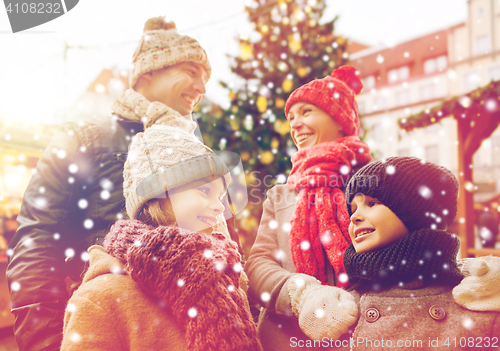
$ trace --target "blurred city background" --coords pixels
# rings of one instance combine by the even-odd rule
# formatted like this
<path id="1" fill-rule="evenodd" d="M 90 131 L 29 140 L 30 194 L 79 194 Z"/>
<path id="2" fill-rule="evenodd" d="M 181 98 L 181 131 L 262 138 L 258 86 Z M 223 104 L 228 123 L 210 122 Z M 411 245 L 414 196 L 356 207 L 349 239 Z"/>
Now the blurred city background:
<path id="1" fill-rule="evenodd" d="M 245 250 L 248 254 L 257 231 L 266 190 L 277 183 L 284 183 L 291 168 L 290 156 L 296 151 L 283 110 L 288 95 L 300 85 L 328 74 L 336 67 L 349 64 L 358 68 L 365 88 L 357 98 L 362 128 L 362 138 L 370 147 L 375 159 L 393 156 L 416 156 L 449 168 L 461 180 L 459 215 L 452 229 L 462 240 L 461 257 L 491 254 L 500 255 L 500 244 L 497 240 L 500 206 L 500 94 L 500 0 L 376 0 L 341 1 L 337 0 L 259 0 L 203 2 L 199 0 L 190 0 L 183 3 L 170 1 L 111 1 L 107 2 L 83 1 L 65 16 L 25 32 L 11 35 L 6 13 L 0 12 L 0 68 L 0 167 L 0 336 L 7 335 L 13 322 L 4 271 L 7 264 L 7 246 L 17 227 L 16 219 L 24 192 L 38 159 L 59 126 L 66 121 L 110 114 L 112 101 L 129 86 L 127 78 L 130 60 L 147 18 L 164 14 L 175 21 L 179 32 L 195 37 L 207 51 L 213 67 L 213 75 L 207 87 L 207 93 L 195 111 L 205 143 L 214 149 L 231 151 L 240 155 L 245 172 L 238 177 L 247 184 L 248 205 L 237 216 L 237 227 Z M 0 351 L 15 349 L 7 346 L 0 340 Z"/>

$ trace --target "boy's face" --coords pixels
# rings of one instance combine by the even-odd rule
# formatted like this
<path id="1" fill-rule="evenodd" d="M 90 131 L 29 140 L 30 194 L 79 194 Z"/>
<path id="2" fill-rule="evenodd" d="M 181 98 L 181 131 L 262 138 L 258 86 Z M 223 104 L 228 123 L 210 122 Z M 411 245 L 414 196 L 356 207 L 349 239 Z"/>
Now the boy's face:
<path id="1" fill-rule="evenodd" d="M 356 195 L 351 204 L 351 212 L 352 210 L 351 222 L 349 226 L 349 233 L 355 249 L 357 253 L 369 252 L 381 249 L 395 243 L 410 233 L 401 220 L 387 207 L 375 198 L 365 195 Z"/>
<path id="2" fill-rule="evenodd" d="M 153 71 L 149 74 L 142 75 L 147 82 L 145 89 L 148 89 L 146 94 L 151 101 L 157 101 L 165 104 L 179 113 L 184 116 L 191 114 L 195 105 L 200 101 L 203 94 L 205 94 L 205 85 L 208 79 L 208 76 L 205 70 L 201 65 L 190 62 L 184 62 L 170 66 L 164 69 Z"/>
<path id="3" fill-rule="evenodd" d="M 291 129 L 291 135 L 296 145 L 299 150 L 308 147 L 314 146 L 320 143 L 329 142 L 344 137 L 345 135 L 339 122 L 338 122 L 321 109 L 315 105 L 303 102 L 298 102 L 291 107 L 288 113 L 288 119 Z"/>
<path id="4" fill-rule="evenodd" d="M 222 179 L 220 178 L 209 182 L 206 178 L 193 182 L 169 192 L 169 196 L 176 220 L 178 226 L 188 230 L 207 234 L 211 234 L 214 226 L 217 221 L 217 216 L 223 214 L 225 208 L 222 203 L 224 197 L 226 192 Z"/>

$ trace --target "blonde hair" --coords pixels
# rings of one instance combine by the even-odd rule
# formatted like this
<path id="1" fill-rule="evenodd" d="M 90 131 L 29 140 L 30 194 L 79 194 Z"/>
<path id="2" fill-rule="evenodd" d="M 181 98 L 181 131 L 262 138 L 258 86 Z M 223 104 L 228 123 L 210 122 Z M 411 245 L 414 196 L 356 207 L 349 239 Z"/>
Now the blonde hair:
<path id="1" fill-rule="evenodd" d="M 144 223 L 154 227 L 163 226 L 177 226 L 176 219 L 174 213 L 173 207 L 171 203 L 170 199 L 166 193 L 166 201 L 161 201 L 157 198 L 152 199 L 145 203 L 141 209 L 138 214 L 137 219 Z"/>

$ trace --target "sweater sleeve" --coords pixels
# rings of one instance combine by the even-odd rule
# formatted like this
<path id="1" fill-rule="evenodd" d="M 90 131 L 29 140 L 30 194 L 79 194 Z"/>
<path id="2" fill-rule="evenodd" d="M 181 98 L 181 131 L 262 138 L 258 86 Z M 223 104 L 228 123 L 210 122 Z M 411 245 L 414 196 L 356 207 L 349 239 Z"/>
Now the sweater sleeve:
<path id="1" fill-rule="evenodd" d="M 70 300 L 66 309 L 64 319 L 63 338 L 61 351 L 90 351 L 94 350 L 111 351 L 126 350 L 122 343 L 125 335 L 121 335 L 115 327 L 121 324 L 113 318 L 112 312 L 105 303 L 101 306 L 86 297 L 74 295 Z"/>
<path id="2" fill-rule="evenodd" d="M 250 256 L 245 267 L 249 280 L 249 297 L 256 302 L 270 310 L 281 315 L 292 316 L 290 298 L 286 286 L 286 282 L 293 274 L 282 267 L 280 259 L 282 255 L 278 243 L 278 228 L 285 223 L 277 223 L 275 213 L 274 194 L 276 194 L 276 189 L 274 188 L 268 191 L 268 196 L 263 205 L 263 213 L 255 242 L 252 248 Z"/>

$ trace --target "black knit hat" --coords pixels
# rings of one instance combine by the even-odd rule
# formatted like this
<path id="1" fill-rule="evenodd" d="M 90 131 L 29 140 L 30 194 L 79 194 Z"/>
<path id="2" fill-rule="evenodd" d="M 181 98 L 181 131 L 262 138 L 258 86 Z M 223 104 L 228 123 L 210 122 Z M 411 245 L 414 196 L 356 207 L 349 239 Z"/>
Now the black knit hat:
<path id="1" fill-rule="evenodd" d="M 370 163 L 359 170 L 350 180 L 346 189 L 346 201 L 349 213 L 351 215 L 351 203 L 356 194 L 362 194 L 376 198 L 395 213 L 407 228 L 411 232 L 424 228 L 439 229 L 446 230 L 453 222 L 457 213 L 457 200 L 459 185 L 454 175 L 447 168 L 413 157 L 392 157 L 383 160 Z"/>

